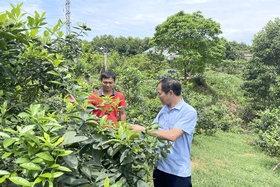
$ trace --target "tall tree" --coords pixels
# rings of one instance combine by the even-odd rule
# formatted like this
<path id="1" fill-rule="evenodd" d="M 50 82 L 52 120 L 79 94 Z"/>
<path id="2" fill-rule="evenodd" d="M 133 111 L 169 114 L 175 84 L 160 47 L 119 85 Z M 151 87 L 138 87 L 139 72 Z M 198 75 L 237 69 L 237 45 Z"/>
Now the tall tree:
<path id="1" fill-rule="evenodd" d="M 279 53 L 280 45 L 280 19 L 277 18 L 273 21 L 269 21 L 265 27 L 255 35 L 253 41 L 252 46 L 252 50 L 253 54 L 252 58 L 249 62 L 247 67 L 247 71 L 245 71 L 244 76 L 245 81 L 243 86 L 246 91 L 249 97 L 253 100 L 252 105 L 257 109 L 273 108 L 280 105 L 280 51 Z"/>
<path id="2" fill-rule="evenodd" d="M 180 56 L 177 60 L 178 69 L 184 69 L 185 80 L 189 74 L 189 76 L 198 73 L 203 73 L 205 68 L 207 64 L 220 62 L 224 56 L 225 52 L 225 40 L 218 37 L 222 32 L 219 24 L 211 19 L 207 19 L 203 17 L 202 13 L 198 11 L 191 14 L 184 13 L 184 11 L 180 11 L 174 15 L 169 17 L 161 24 L 156 27 L 156 31 L 152 39 L 152 43 L 161 50 L 168 50 L 169 53 L 174 53 Z"/>

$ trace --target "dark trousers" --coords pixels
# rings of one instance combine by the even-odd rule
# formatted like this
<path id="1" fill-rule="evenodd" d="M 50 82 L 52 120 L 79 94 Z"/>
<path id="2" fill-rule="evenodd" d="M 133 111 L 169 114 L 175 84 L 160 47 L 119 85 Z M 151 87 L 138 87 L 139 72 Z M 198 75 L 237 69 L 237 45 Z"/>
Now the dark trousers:
<path id="1" fill-rule="evenodd" d="M 154 187 L 192 187 L 191 178 L 191 176 L 187 177 L 181 177 L 174 175 L 163 172 L 157 169 L 153 171 L 153 177 Z"/>

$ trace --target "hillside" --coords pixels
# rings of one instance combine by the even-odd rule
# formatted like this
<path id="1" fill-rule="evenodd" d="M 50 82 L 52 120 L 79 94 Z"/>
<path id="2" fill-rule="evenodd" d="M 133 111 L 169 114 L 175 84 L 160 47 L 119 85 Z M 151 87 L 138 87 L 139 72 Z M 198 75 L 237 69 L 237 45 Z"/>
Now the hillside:
<path id="1" fill-rule="evenodd" d="M 192 148 L 192 176 L 193 186 L 202 187 L 276 187 L 280 186 L 279 173 L 280 175 L 280 167 L 273 171 L 273 168 L 280 162 L 280 158 L 271 157 L 254 145 L 254 140 L 258 136 L 248 131 L 249 130 L 243 126 L 247 127 L 247 124 L 240 124 L 228 130 L 229 132 L 218 131 L 213 136 L 209 136 L 196 134 L 193 141 Z M 246 102 L 241 87 L 243 81 L 240 75 L 242 68 L 234 68 L 236 73 L 228 73 L 228 71 L 219 71 L 212 69 L 205 72 L 205 77 L 208 88 L 212 92 L 206 92 L 207 96 L 214 93 L 220 102 L 226 103 L 229 108 L 234 106 L 236 118 L 240 117 L 242 112 L 239 111 Z"/>

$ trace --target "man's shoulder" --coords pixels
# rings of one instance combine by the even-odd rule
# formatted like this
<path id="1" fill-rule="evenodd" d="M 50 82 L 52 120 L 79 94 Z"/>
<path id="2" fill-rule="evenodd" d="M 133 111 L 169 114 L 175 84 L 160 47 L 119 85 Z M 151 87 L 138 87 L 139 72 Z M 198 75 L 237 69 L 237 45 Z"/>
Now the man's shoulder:
<path id="1" fill-rule="evenodd" d="M 92 91 L 94 92 L 90 93 L 89 97 L 95 97 L 99 95 L 98 91 L 99 93 L 98 89 L 97 91 Z"/>
<path id="2" fill-rule="evenodd" d="M 197 112 L 195 108 L 189 104 L 188 103 L 184 103 L 184 105 L 182 107 L 181 112 L 183 113 L 187 113 L 197 115 Z"/>
<path id="3" fill-rule="evenodd" d="M 115 94 L 116 92 L 115 96 L 118 97 L 119 96 L 124 97 L 124 94 L 122 92 L 116 91 Z"/>

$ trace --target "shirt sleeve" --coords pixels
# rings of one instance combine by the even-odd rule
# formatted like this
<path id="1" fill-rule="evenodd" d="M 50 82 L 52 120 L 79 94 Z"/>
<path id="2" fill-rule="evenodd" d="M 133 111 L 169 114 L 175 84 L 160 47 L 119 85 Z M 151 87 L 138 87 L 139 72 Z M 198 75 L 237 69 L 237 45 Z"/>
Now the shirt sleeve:
<path id="1" fill-rule="evenodd" d="M 87 99 L 88 100 L 88 104 L 96 105 L 97 101 L 96 93 L 94 92 L 90 94 Z"/>
<path id="2" fill-rule="evenodd" d="M 119 107 L 126 107 L 126 102 L 123 94 L 121 93 L 119 93 L 119 96 L 118 96 L 120 100 L 119 105 Z"/>
<path id="3" fill-rule="evenodd" d="M 187 110 L 183 112 L 179 120 L 175 123 L 174 127 L 178 128 L 182 130 L 188 134 L 192 134 L 194 133 L 194 129 L 197 122 L 197 112 L 194 110 Z"/>

